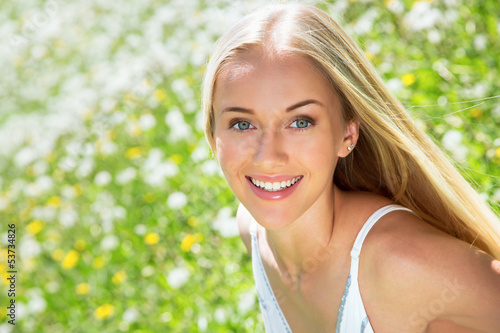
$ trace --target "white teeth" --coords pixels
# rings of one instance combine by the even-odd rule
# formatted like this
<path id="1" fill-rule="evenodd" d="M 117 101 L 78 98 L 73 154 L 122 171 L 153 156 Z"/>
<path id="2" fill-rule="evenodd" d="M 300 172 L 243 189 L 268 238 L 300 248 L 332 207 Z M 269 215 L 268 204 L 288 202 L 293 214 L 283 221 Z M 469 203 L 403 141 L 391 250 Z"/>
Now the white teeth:
<path id="1" fill-rule="evenodd" d="M 297 182 L 303 177 L 301 176 L 285 181 L 277 182 L 270 183 L 272 182 L 266 182 L 250 178 L 252 182 L 255 186 L 265 190 L 274 192 L 275 191 L 280 191 L 285 189 L 293 185 Z"/>

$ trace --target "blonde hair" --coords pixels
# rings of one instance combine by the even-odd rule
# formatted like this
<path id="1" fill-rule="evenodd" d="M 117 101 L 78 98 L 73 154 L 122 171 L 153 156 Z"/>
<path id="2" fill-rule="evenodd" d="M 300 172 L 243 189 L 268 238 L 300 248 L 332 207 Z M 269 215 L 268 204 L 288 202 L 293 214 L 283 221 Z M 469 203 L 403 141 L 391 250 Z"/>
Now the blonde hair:
<path id="1" fill-rule="evenodd" d="M 355 150 L 346 158 L 340 159 L 334 175 L 334 182 L 340 189 L 367 191 L 382 195 L 412 210 L 429 224 L 488 253 L 500 260 L 500 221 L 484 201 L 451 164 L 437 146 L 420 130 L 414 126 L 414 122 L 401 104 L 388 90 L 360 48 L 330 16 L 314 6 L 295 3 L 289 4 L 268 5 L 252 13 L 239 22 L 218 40 L 213 54 L 207 66 L 203 84 L 203 107 L 205 119 L 205 135 L 213 148 L 214 120 L 212 101 L 216 78 L 241 54 L 250 50 L 262 51 L 262 56 L 277 57 L 293 54 L 303 56 L 312 62 L 331 83 L 342 103 L 344 122 L 355 119 L 360 122 L 359 138 Z"/>

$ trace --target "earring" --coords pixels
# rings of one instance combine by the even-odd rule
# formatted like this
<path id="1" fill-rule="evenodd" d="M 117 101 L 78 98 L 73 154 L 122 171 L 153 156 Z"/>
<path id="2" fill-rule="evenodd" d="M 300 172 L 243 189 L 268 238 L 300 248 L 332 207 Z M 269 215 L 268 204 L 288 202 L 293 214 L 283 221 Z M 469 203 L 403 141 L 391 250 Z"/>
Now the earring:
<path id="1" fill-rule="evenodd" d="M 354 144 L 352 144 L 347 147 L 348 151 L 353 151 L 351 150 L 355 147 Z"/>

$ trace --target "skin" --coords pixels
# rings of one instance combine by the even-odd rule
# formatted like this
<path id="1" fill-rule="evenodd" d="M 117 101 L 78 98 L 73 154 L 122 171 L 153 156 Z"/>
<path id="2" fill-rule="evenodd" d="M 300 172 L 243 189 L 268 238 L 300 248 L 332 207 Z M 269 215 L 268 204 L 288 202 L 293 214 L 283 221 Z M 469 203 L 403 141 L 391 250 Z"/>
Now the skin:
<path id="1" fill-rule="evenodd" d="M 359 231 L 369 216 L 379 208 L 392 203 L 389 199 L 368 193 L 340 191 L 333 183 L 333 174 L 337 161 L 351 153 L 346 147 L 357 142 L 359 125 L 356 121 L 346 123 L 342 119 L 340 102 L 327 80 L 306 60 L 298 56 L 275 58 L 264 57 L 262 52 L 250 51 L 241 56 L 218 77 L 214 92 L 214 106 L 215 128 L 212 147 L 230 187 L 241 203 L 237 216 L 242 239 L 251 254 L 249 227 L 253 217 L 259 224 L 257 232 L 261 258 L 275 296 L 293 332 L 331 332 L 336 324 L 338 310 L 350 267 L 350 250 Z M 373 328 L 377 332 L 497 332 L 500 327 L 500 264 L 484 253 L 432 227 L 409 212 L 395 211 L 381 218 L 366 237 L 360 257 L 359 283 L 364 305 Z M 248 178 L 281 177 L 302 177 L 293 193 L 281 200 L 266 200 L 256 195 Z M 292 110 L 286 110 L 298 103 L 310 100 L 314 103 L 300 104 Z"/>

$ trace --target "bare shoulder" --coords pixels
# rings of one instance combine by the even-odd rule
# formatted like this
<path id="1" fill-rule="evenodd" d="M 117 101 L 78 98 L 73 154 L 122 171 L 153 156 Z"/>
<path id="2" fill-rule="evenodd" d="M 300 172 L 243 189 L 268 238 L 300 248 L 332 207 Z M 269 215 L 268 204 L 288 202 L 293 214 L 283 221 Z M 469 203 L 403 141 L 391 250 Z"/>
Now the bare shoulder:
<path id="1" fill-rule="evenodd" d="M 365 258 L 361 258 L 360 277 L 363 272 L 370 277 L 365 284 L 370 287 L 369 296 L 374 299 L 379 299 L 385 310 L 400 318 L 405 318 L 405 324 L 416 327 L 415 332 L 431 331 L 434 323 L 451 327 L 465 327 L 483 332 L 496 332 L 500 326 L 500 263 L 484 252 L 433 227 L 410 212 L 397 211 L 384 216 L 371 230 L 363 246 Z"/>
<path id="2" fill-rule="evenodd" d="M 238 225 L 240 236 L 248 251 L 251 255 L 251 242 L 250 227 L 252 220 L 252 216 L 244 206 L 241 203 L 238 208 L 236 217 Z"/>

